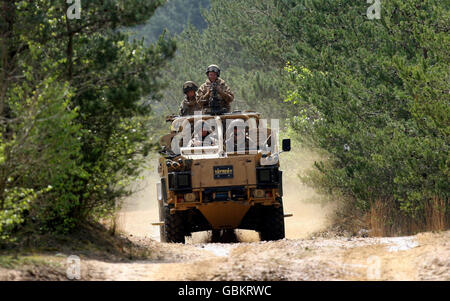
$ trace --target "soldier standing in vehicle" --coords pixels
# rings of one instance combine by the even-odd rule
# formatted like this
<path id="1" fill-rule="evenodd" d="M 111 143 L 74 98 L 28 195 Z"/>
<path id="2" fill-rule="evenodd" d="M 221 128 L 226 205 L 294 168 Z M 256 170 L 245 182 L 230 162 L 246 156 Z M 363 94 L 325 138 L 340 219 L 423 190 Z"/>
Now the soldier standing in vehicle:
<path id="1" fill-rule="evenodd" d="M 206 69 L 206 74 L 208 78 L 205 83 L 201 86 L 197 92 L 198 101 L 204 111 L 209 111 L 212 107 L 212 101 L 217 97 L 218 105 L 223 113 L 229 113 L 231 110 L 231 103 L 234 99 L 234 95 L 226 84 L 224 80 L 220 78 L 220 68 L 216 65 L 211 65 Z"/>
<path id="2" fill-rule="evenodd" d="M 184 83 L 183 88 L 183 92 L 185 95 L 185 97 L 181 103 L 180 108 L 180 115 L 182 116 L 186 116 L 193 115 L 197 111 L 201 111 L 202 109 L 200 105 L 197 100 L 196 91 L 198 90 L 198 86 L 195 82 L 189 81 L 188 81 Z"/>

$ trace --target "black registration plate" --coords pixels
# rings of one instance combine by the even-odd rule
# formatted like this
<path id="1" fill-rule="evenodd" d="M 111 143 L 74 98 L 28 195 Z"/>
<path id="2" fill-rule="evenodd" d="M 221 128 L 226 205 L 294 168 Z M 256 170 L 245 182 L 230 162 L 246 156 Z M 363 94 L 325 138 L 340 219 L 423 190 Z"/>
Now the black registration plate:
<path id="1" fill-rule="evenodd" d="M 222 179 L 233 178 L 233 166 L 231 165 L 229 166 L 214 166 L 214 179 Z"/>

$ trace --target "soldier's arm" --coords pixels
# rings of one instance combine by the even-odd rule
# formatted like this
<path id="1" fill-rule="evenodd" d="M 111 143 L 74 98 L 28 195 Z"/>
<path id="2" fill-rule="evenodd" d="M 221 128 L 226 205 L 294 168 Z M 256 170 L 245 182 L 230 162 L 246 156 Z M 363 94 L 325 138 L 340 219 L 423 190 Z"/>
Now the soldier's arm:
<path id="1" fill-rule="evenodd" d="M 196 97 L 192 100 L 186 99 L 184 102 L 185 105 L 190 107 L 194 106 L 197 102 L 197 98 Z"/>
<path id="2" fill-rule="evenodd" d="M 184 100 L 183 100 L 180 105 L 179 112 L 180 110 L 180 115 L 184 115 L 185 110 L 184 105 Z"/>
<path id="3" fill-rule="evenodd" d="M 210 93 L 209 89 L 207 85 L 203 84 L 198 90 L 197 93 L 197 99 L 199 103 L 203 103 L 209 100 Z"/>
<path id="4" fill-rule="evenodd" d="M 206 88 L 205 84 L 204 84 L 199 87 L 201 88 L 198 88 L 197 93 L 197 101 L 201 102 L 201 101 L 205 100 L 206 93 L 208 92 Z"/>
<path id="5" fill-rule="evenodd" d="M 234 94 L 232 93 L 230 88 L 225 84 L 224 84 L 222 92 L 222 96 L 223 98 L 227 103 L 231 103 L 234 99 Z"/>

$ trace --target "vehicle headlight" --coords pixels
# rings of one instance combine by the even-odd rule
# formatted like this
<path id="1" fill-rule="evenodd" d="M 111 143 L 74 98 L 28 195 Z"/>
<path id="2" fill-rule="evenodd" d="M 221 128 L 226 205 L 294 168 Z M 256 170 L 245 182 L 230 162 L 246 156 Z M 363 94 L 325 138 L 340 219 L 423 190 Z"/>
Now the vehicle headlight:
<path id="1" fill-rule="evenodd" d="M 264 198 L 265 196 L 265 191 L 261 189 L 258 189 L 254 190 L 254 197 L 257 198 Z"/>
<path id="2" fill-rule="evenodd" d="M 196 200 L 196 196 L 195 193 L 188 193 L 184 195 L 184 200 L 187 202 L 194 202 Z"/>

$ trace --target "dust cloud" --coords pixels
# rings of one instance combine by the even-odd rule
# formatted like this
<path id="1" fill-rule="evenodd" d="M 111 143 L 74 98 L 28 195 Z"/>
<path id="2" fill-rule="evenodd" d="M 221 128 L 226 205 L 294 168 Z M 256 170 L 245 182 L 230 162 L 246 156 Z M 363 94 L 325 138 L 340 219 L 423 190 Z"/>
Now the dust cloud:
<path id="1" fill-rule="evenodd" d="M 297 143 L 293 141 L 291 152 L 280 154 L 280 160 L 281 170 L 283 170 L 283 188 L 284 192 L 283 201 L 285 215 L 290 213 L 294 216 L 285 218 L 285 224 L 286 238 L 293 239 L 307 238 L 312 233 L 323 230 L 331 223 L 329 217 L 334 211 L 334 204 L 324 202 L 323 196 L 321 196 L 312 188 L 302 183 L 299 176 L 304 176 L 309 170 L 313 169 L 314 162 L 321 160 L 319 155 L 307 149 L 300 147 Z"/>
<path id="2" fill-rule="evenodd" d="M 319 159 L 318 155 L 307 150 L 296 148 L 293 144 L 292 152 L 280 154 L 281 168 L 283 172 L 284 195 L 283 200 L 285 213 L 293 214 L 293 216 L 285 218 L 286 238 L 291 239 L 307 238 L 312 233 L 325 229 L 329 225 L 328 216 L 333 213 L 333 204 L 324 205 L 320 196 L 311 188 L 301 183 L 298 175 L 303 174 L 313 167 L 314 161 Z M 148 159 L 149 170 L 144 175 L 144 180 L 135 183 L 133 187 L 134 194 L 124 200 L 122 208 L 117 217 L 118 230 L 135 236 L 146 237 L 159 241 L 159 226 L 152 226 L 151 223 L 159 221 L 156 188 L 156 183 L 160 180 L 157 171 L 157 156 Z M 259 236 L 255 231 L 238 230 L 236 234 L 239 241 L 246 242 L 259 241 Z M 210 233 L 202 232 L 193 233 L 192 237 L 187 239 L 187 243 L 198 243 L 207 242 L 210 238 Z"/>
<path id="3" fill-rule="evenodd" d="M 159 226 L 153 226 L 152 223 L 159 222 L 159 218 L 157 198 L 156 184 L 159 180 L 159 176 L 157 171 L 158 159 L 156 154 L 148 159 L 148 163 L 149 169 L 143 173 L 144 179 L 135 183 L 131 188 L 135 192 L 130 196 L 124 199 L 122 207 L 117 218 L 118 230 L 135 236 L 146 237 L 159 241 L 160 239 L 159 230 Z"/>

